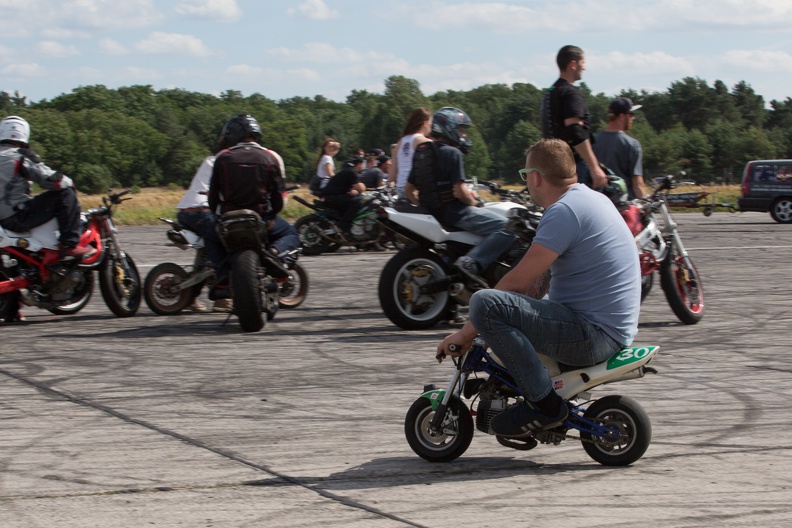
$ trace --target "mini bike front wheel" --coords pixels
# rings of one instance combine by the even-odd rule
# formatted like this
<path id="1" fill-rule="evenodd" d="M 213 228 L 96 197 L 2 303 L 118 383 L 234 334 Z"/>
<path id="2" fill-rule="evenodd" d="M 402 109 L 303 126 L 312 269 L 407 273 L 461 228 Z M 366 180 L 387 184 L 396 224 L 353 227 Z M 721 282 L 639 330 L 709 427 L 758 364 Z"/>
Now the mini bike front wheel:
<path id="1" fill-rule="evenodd" d="M 408 411 L 405 420 L 405 434 L 408 442 L 413 451 L 421 457 L 431 462 L 449 462 L 461 456 L 468 449 L 474 434 L 474 425 L 470 412 L 465 404 L 456 398 L 450 399 L 447 410 L 439 431 L 433 433 L 429 428 L 435 414 L 431 401 L 426 398 L 422 397 L 414 402 Z"/>
<path id="2" fill-rule="evenodd" d="M 646 451 L 651 440 L 651 423 L 645 411 L 635 400 L 624 396 L 612 395 L 598 400 L 589 406 L 584 414 L 584 418 L 608 429 L 609 433 L 602 436 L 581 432 L 581 437 L 583 448 L 592 459 L 606 466 L 625 466 L 631 464 L 641 458 Z"/>

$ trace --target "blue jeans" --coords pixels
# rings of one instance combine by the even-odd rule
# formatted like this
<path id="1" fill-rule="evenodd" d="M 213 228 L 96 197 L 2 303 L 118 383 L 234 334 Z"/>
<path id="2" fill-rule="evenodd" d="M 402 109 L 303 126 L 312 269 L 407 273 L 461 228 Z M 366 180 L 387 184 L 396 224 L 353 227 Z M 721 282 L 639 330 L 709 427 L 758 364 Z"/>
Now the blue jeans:
<path id="1" fill-rule="evenodd" d="M 223 246 L 216 229 L 217 223 L 217 217 L 209 211 L 205 211 L 185 212 L 180 210 L 177 214 L 177 218 L 178 222 L 203 238 L 206 255 L 216 269 L 219 269 L 226 257 L 226 252 Z"/>
<path id="2" fill-rule="evenodd" d="M 460 219 L 453 226 L 486 238 L 475 246 L 467 255 L 476 261 L 483 273 L 499 256 L 509 250 L 517 237 L 506 228 L 506 218 L 483 207 L 476 207 L 470 206 L 465 209 Z"/>
<path id="3" fill-rule="evenodd" d="M 273 227 L 269 232 L 269 245 L 270 249 L 275 249 L 279 255 L 296 248 L 300 246 L 299 236 L 295 228 L 285 220 L 278 216 Z"/>
<path id="4" fill-rule="evenodd" d="M 477 291 L 470 299 L 469 312 L 470 320 L 483 338 L 502 361 L 514 379 L 522 395 L 529 401 L 536 402 L 548 395 L 553 388 L 551 377 L 538 358 L 538 352 L 565 364 L 576 366 L 589 366 L 606 360 L 623 347 L 597 327 L 583 320 L 563 305 L 552 301 L 535 299 L 518 293 L 488 289 Z"/>
<path id="5" fill-rule="evenodd" d="M 583 184 L 592 189 L 593 182 L 588 165 L 583 160 L 576 162 L 576 171 L 578 178 L 578 182 Z"/>

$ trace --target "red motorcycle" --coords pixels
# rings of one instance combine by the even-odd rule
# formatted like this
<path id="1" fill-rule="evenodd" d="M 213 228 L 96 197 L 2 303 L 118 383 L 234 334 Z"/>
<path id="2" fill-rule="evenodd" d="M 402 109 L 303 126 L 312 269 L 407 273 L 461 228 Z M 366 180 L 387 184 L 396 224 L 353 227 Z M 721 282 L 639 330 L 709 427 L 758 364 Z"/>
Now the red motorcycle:
<path id="1" fill-rule="evenodd" d="M 119 193 L 111 193 L 102 198 L 103 206 L 81 212 L 82 232 L 78 247 L 93 247 L 97 252 L 80 262 L 60 262 L 57 235 L 57 221 L 53 219 L 27 232 L 13 232 L 0 228 L 0 319 L 11 321 L 19 319 L 18 311 L 20 303 L 41 308 L 58 315 L 76 314 L 88 303 L 94 288 L 93 271 L 98 270 L 100 290 L 107 306 L 118 317 L 133 316 L 139 308 L 142 292 L 140 277 L 134 262 L 121 248 L 112 216 L 115 206 L 130 198 L 121 198 L 131 192 L 127 190 Z"/>

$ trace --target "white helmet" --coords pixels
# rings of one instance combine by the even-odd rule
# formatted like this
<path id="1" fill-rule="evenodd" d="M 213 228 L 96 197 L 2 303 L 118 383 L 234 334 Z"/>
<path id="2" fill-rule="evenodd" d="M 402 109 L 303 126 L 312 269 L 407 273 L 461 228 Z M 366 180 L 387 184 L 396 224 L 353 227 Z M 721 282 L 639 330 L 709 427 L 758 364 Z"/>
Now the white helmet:
<path id="1" fill-rule="evenodd" d="M 30 124 L 24 119 L 17 116 L 9 116 L 0 121 L 0 141 L 13 141 L 22 143 L 26 146 L 28 145 L 30 136 Z"/>

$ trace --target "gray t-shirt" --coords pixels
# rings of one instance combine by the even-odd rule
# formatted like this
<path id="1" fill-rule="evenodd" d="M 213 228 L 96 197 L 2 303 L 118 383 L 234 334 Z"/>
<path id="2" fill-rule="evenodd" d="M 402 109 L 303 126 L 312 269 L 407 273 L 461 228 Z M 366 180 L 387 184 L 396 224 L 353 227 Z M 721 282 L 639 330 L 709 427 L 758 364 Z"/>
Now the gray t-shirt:
<path id="1" fill-rule="evenodd" d="M 641 291 L 639 258 L 634 238 L 618 211 L 607 197 L 580 184 L 575 184 L 554 204 L 547 208 L 538 226 L 534 242 L 554 251 L 559 257 L 551 267 L 552 275 L 548 299 L 563 304 L 589 323 L 597 326 L 622 345 L 629 345 L 637 334 Z"/>
<path id="2" fill-rule="evenodd" d="M 635 195 L 632 186 L 632 176 L 643 176 L 642 161 L 642 148 L 639 141 L 623 132 L 616 132 L 602 131 L 596 137 L 596 141 L 593 146 L 594 153 L 598 161 L 614 171 L 614 173 L 624 179 L 628 189 L 629 199 L 634 199 Z"/>

